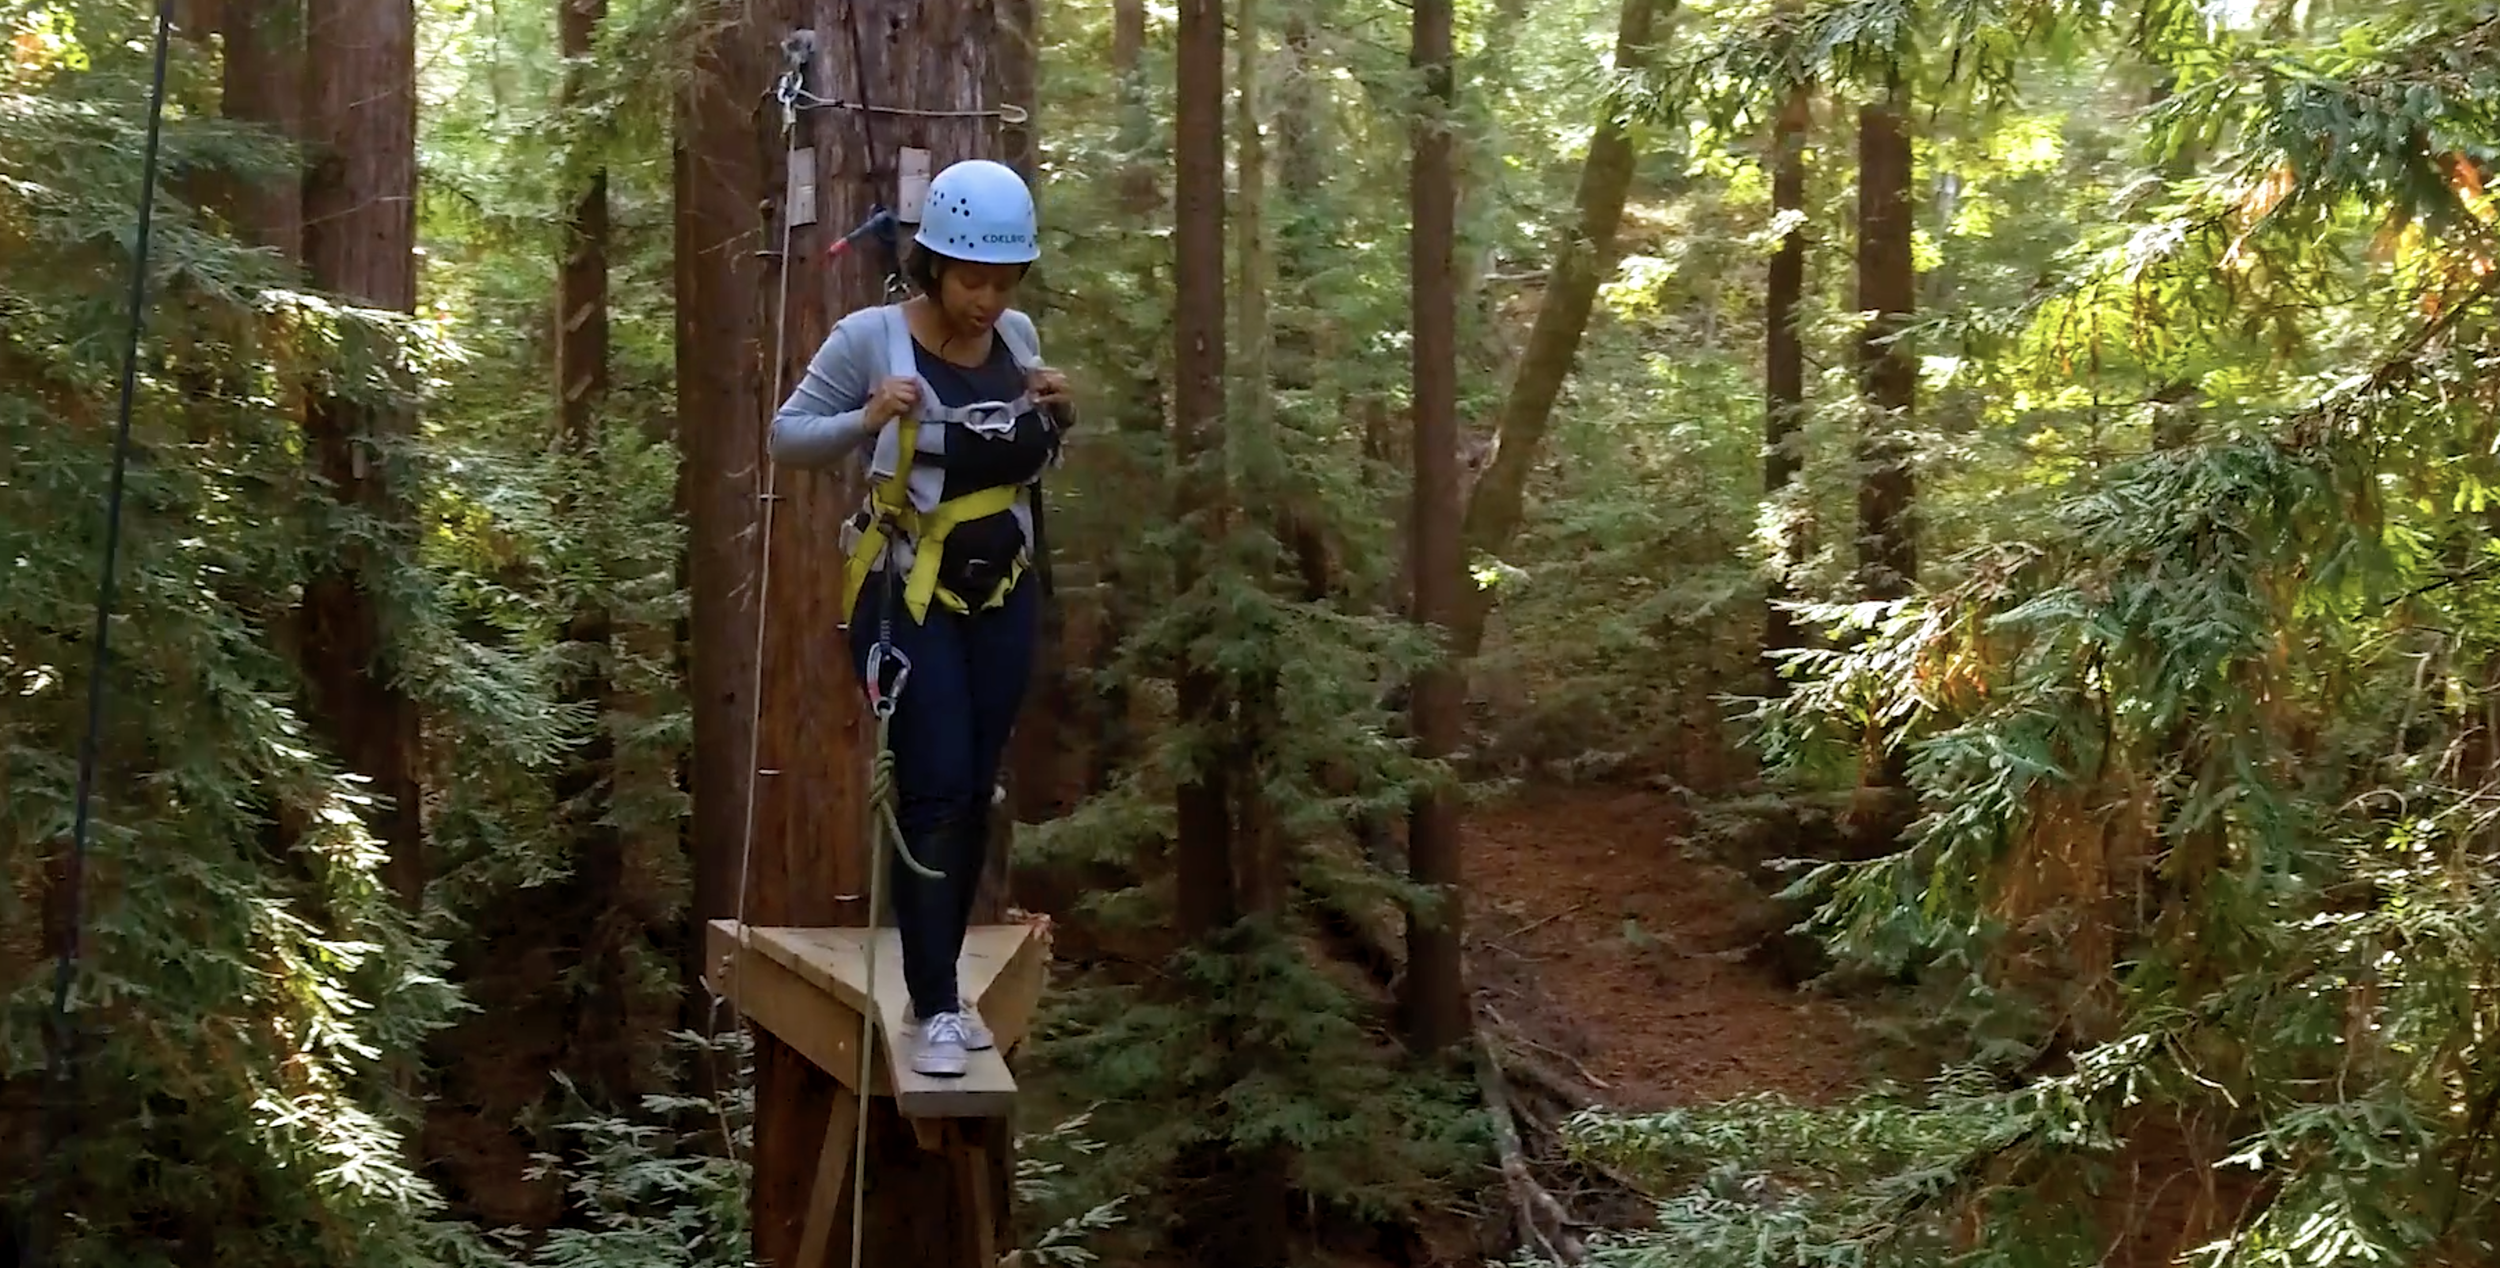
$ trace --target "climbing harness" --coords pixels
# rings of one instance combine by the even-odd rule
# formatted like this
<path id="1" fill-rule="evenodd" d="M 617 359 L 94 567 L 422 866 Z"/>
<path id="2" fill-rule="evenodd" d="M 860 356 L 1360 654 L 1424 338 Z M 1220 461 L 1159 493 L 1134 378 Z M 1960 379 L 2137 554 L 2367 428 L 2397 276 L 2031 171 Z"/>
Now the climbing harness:
<path id="1" fill-rule="evenodd" d="M 840 611 L 849 621 L 867 577 L 881 566 L 907 575 L 900 599 L 915 621 L 925 620 L 932 600 L 959 614 L 1001 606 L 1027 568 L 1032 552 L 1020 549 L 983 593 L 968 595 L 941 580 L 946 540 L 959 525 L 1009 511 L 1026 500 L 1027 493 L 1038 481 L 979 490 L 920 509 L 912 499 L 910 483 L 918 455 L 941 455 L 948 447 L 930 425 L 960 427 L 977 435 L 994 436 L 1012 432 L 1017 419 L 1037 408 L 1030 391 L 1012 401 L 950 407 L 937 404 L 934 390 L 919 376 L 913 340 L 900 307 L 884 308 L 889 375 L 911 378 L 920 383 L 920 405 L 895 422 L 892 471 L 873 485 L 868 505 L 846 522 L 844 546 L 848 557 Z M 1018 366 L 1028 371 L 1039 364 L 1037 351 L 1003 321 L 994 328 L 1007 341 Z M 882 436 L 877 459 L 884 460 Z"/>
<path id="2" fill-rule="evenodd" d="M 40 1162 L 19 1255 L 25 1268 L 41 1268 L 52 1248 L 55 1184 L 68 1163 L 66 1148 L 75 1124 L 77 1028 L 70 999 L 80 951 L 85 864 L 93 829 L 93 806 L 109 666 L 109 636 L 114 605 L 126 475 L 129 463 L 137 365 L 146 312 L 148 271 L 167 81 L 169 35 L 173 22 L 173 0 L 159 0 L 154 21 L 153 67 L 132 260 L 129 303 L 112 458 L 106 500 L 105 538 L 95 607 L 85 730 L 79 751 L 69 856 L 59 884 L 62 912 L 51 1008 L 51 1032 L 47 1055 L 47 1103 L 42 1117 Z"/>

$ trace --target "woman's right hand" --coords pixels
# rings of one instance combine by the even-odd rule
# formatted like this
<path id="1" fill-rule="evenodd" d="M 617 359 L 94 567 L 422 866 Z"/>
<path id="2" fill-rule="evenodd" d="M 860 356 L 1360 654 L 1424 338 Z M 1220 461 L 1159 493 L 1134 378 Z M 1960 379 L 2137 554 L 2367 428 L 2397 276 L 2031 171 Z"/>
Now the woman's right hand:
<path id="1" fill-rule="evenodd" d="M 865 420 L 871 431 L 881 430 L 884 426 L 907 413 L 917 406 L 920 394 L 918 380 L 907 376 L 890 376 L 879 383 L 865 406 Z"/>

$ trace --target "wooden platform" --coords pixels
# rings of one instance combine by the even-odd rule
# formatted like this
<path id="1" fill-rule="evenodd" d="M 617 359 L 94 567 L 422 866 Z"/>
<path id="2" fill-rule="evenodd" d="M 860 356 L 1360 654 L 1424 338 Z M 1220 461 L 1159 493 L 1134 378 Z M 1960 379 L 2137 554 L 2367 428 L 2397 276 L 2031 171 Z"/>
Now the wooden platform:
<path id="1" fill-rule="evenodd" d="M 899 938 L 894 929 L 752 927 L 725 920 L 708 922 L 704 978 L 714 992 L 847 1087 L 858 1080 L 859 1044 L 871 1041 L 865 1018 L 874 1015 L 884 1036 L 905 1036 L 908 1005 Z M 1048 935 L 1033 925 L 976 926 L 968 932 L 959 966 L 960 990 L 995 1037 L 994 1049 L 973 1053 L 964 1076 L 953 1078 L 924 1077 L 908 1068 L 909 1039 L 878 1044 L 869 1087 L 851 1089 L 863 1096 L 892 1096 L 904 1116 L 917 1119 L 1004 1117 L 1012 1111 L 1017 1086 L 1004 1058 L 1028 1035 L 1049 960 Z M 876 982 L 870 990 L 867 952 L 871 936 L 876 939 Z"/>

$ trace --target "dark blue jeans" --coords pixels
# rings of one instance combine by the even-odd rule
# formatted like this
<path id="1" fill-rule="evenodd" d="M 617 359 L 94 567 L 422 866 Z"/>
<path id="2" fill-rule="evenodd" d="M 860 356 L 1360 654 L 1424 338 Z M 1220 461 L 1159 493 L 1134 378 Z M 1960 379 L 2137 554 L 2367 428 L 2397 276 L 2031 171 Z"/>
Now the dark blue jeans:
<path id="1" fill-rule="evenodd" d="M 853 614 L 849 634 L 854 672 L 863 675 L 887 603 L 895 604 L 891 642 L 909 660 L 910 674 L 888 728 L 888 743 L 893 750 L 898 822 L 905 841 L 921 863 L 945 874 L 940 881 L 919 876 L 899 859 L 891 860 L 888 885 L 903 952 L 903 970 L 915 1013 L 920 1018 L 959 1009 L 957 963 L 986 858 L 988 818 L 1003 753 L 1028 686 L 1038 629 L 1038 577 L 1028 572 L 999 608 L 959 615 L 933 602 L 923 623 L 914 623 L 882 571 L 867 578 Z"/>

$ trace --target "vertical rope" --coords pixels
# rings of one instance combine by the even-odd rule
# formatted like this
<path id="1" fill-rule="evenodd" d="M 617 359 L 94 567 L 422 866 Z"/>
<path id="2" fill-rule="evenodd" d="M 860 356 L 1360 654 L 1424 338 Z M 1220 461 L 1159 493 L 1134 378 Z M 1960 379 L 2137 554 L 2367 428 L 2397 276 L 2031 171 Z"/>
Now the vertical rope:
<path id="1" fill-rule="evenodd" d="M 159 0 L 154 21 L 153 66 L 131 268 L 128 316 L 106 505 L 105 539 L 95 608 L 85 730 L 79 750 L 70 850 L 60 888 L 59 948 L 54 977 L 47 1062 L 48 1101 L 43 1116 L 39 1170 L 22 1262 L 32 1268 L 43 1263 L 50 1249 L 59 1176 L 69 1165 L 65 1151 L 75 1126 L 76 1063 L 74 1053 L 77 1031 L 70 1000 L 80 953 L 85 865 L 93 830 L 93 804 L 107 691 L 110 623 L 117 596 L 116 579 L 138 360 L 146 310 L 148 270 L 165 98 L 173 0 Z"/>

